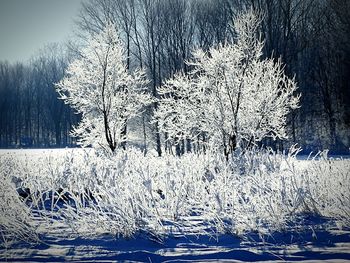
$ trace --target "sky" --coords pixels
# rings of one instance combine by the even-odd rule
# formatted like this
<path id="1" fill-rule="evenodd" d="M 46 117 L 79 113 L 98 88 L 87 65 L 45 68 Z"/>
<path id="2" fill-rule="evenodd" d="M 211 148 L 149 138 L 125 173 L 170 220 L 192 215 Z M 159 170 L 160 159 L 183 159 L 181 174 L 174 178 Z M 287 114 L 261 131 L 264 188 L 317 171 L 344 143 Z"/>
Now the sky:
<path id="1" fill-rule="evenodd" d="M 19 62 L 25 62 L 41 48 L 47 44 L 55 42 L 63 42 L 72 37 L 73 33 L 74 20 L 79 11 L 82 0 L 0 0 L 0 61 L 6 60 L 12 63 Z"/>

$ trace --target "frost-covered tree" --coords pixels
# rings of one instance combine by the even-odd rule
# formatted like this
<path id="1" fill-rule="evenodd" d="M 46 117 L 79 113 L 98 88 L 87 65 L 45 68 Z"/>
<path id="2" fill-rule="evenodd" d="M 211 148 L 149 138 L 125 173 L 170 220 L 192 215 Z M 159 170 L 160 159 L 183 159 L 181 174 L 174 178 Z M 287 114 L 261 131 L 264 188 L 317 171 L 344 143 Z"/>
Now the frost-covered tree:
<path id="1" fill-rule="evenodd" d="M 238 147 L 247 148 L 266 137 L 285 138 L 286 134 L 285 126 L 287 114 L 290 110 L 298 107 L 299 96 L 294 95 L 297 88 L 294 80 L 289 78 L 284 74 L 281 62 L 275 62 L 271 59 L 262 59 L 263 42 L 257 36 L 257 29 L 259 25 L 259 17 L 252 12 L 248 12 L 238 17 L 234 22 L 234 29 L 237 34 L 237 38 L 234 44 L 227 44 L 212 48 L 207 52 L 200 50 L 195 51 L 193 61 L 189 63 L 194 69 L 188 74 L 179 73 L 159 89 L 159 93 L 163 96 L 159 109 L 156 114 L 159 119 L 161 130 L 167 133 L 174 138 L 186 138 L 195 139 L 204 137 L 206 142 L 211 146 L 223 149 L 226 156 Z"/>
<path id="2" fill-rule="evenodd" d="M 151 97 L 145 93 L 144 88 L 146 82 L 143 71 L 136 70 L 131 74 L 127 68 L 125 51 L 114 25 L 110 24 L 103 29 L 100 33 L 93 36 L 89 39 L 86 47 L 81 50 L 81 56 L 70 64 L 66 72 L 66 76 L 57 85 L 57 89 L 62 99 L 82 114 L 82 119 L 78 126 L 74 128 L 72 134 L 79 138 L 79 142 L 85 146 L 90 145 L 109 148 L 113 153 L 117 147 L 121 146 L 125 149 L 127 121 L 131 118 L 136 116 L 140 113 L 143 106 L 151 103 Z"/>

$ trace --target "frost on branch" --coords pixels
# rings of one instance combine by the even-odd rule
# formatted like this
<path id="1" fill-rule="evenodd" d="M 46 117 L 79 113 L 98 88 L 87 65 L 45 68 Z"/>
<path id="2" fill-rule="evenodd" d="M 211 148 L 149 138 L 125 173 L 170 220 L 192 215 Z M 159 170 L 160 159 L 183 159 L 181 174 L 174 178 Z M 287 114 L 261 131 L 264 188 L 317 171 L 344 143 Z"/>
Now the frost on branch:
<path id="1" fill-rule="evenodd" d="M 81 52 L 81 57 L 73 61 L 69 66 L 64 79 L 56 85 L 57 89 L 62 99 L 76 109 L 78 113 L 82 113 L 82 119 L 78 126 L 74 128 L 73 135 L 79 138 L 79 142 L 85 146 L 90 145 L 105 148 L 109 148 L 113 151 L 120 146 L 125 147 L 126 135 L 126 126 L 129 119 L 140 114 L 142 107 L 150 103 L 151 97 L 145 93 L 143 88 L 146 83 L 143 71 L 136 70 L 131 75 L 127 69 L 125 51 L 114 25 L 110 24 L 101 32 L 97 35 L 89 39 L 88 44 Z"/>
<path id="2" fill-rule="evenodd" d="M 252 11 L 242 15 L 234 21 L 234 28 L 237 34 L 237 41 L 233 44 L 227 44 L 211 49 L 207 52 L 199 49 L 193 53 L 194 60 L 188 63 L 194 68 L 189 74 L 179 73 L 158 90 L 163 97 L 159 109 L 156 114 L 162 131 L 167 132 L 170 137 L 185 139 L 199 140 L 217 149 L 223 150 L 226 156 L 238 147 L 247 148 L 266 137 L 279 138 L 286 138 L 285 128 L 286 118 L 290 110 L 298 107 L 299 97 L 294 95 L 297 89 L 295 81 L 287 77 L 283 71 L 283 66 L 280 61 L 275 62 L 271 59 L 262 59 L 263 42 L 256 37 L 259 19 Z"/>

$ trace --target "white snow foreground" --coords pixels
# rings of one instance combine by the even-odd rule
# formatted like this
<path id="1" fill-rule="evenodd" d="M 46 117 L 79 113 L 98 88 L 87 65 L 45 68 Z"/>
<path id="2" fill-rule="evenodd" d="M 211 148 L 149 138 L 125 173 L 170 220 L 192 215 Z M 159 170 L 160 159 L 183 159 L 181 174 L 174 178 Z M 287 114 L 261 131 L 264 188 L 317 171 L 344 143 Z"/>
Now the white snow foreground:
<path id="1" fill-rule="evenodd" d="M 40 248 L 31 252 L 39 256 L 43 253 L 48 255 L 64 254 L 63 258 L 67 260 L 71 256 L 65 247 L 70 245 L 79 250 L 89 247 L 97 253 L 99 241 L 114 240 L 113 255 L 128 254 L 126 247 L 135 245 L 135 251 L 153 249 L 151 255 L 166 257 L 158 260 L 171 259 L 177 255 L 187 256 L 191 254 L 201 255 L 199 259 L 221 257 L 232 258 L 234 249 L 249 254 L 255 252 L 280 255 L 299 253 L 295 244 L 309 246 L 309 252 L 314 250 L 313 242 L 332 242 L 331 252 L 349 259 L 350 255 L 345 253 L 349 248 L 350 204 L 350 160 L 329 160 L 325 154 L 307 161 L 298 161 L 294 154 L 285 156 L 267 152 L 248 152 L 243 155 L 234 157 L 227 163 L 224 156 L 213 154 L 186 154 L 182 157 L 166 156 L 161 158 L 143 153 L 135 149 L 119 152 L 110 157 L 90 149 L 40 150 L 0 151 L 1 195 L 0 205 L 1 259 L 11 259 L 16 253 L 19 258 L 29 256 L 16 245 L 26 242 Z M 55 246 L 44 247 L 40 240 L 53 240 L 62 245 L 55 250 Z M 272 251 L 265 251 L 271 244 L 275 244 Z M 124 244 L 123 253 L 118 248 L 118 244 Z M 280 248 L 279 241 L 290 246 Z M 334 233 L 336 229 L 346 231 Z"/>

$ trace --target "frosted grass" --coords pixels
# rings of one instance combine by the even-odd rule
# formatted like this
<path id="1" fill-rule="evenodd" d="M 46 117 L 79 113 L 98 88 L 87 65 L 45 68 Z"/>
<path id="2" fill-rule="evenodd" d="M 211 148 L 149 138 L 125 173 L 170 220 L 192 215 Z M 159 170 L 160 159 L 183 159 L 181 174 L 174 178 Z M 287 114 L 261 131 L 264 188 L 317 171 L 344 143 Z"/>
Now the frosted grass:
<path id="1" fill-rule="evenodd" d="M 204 154 L 190 153 L 178 158 L 170 155 L 160 158 L 150 154 L 146 156 L 138 150 L 121 151 L 114 155 L 109 155 L 89 149 L 75 149 L 37 153 L 32 155 L 30 151 L 25 153 L 0 152 L 1 194 L 0 200 L 2 245 L 8 245 L 17 239 L 35 243 L 41 234 L 68 236 L 74 235 L 85 236 L 94 236 L 105 233 L 111 233 L 118 237 L 131 237 L 138 232 L 144 232 L 152 239 L 161 242 L 167 235 L 202 234 L 214 236 L 225 233 L 241 236 L 254 232 L 259 234 L 261 238 L 277 231 L 284 231 L 290 228 L 303 229 L 303 216 L 311 214 L 333 220 L 339 228 L 350 227 L 350 182 L 349 178 L 350 160 L 332 160 L 326 157 L 326 151 L 315 158 L 305 161 L 298 161 L 295 156 L 298 150 L 292 150 L 289 155 L 282 155 L 271 152 L 253 151 L 241 155 L 233 156 L 228 163 L 223 156 L 212 153 Z"/>

